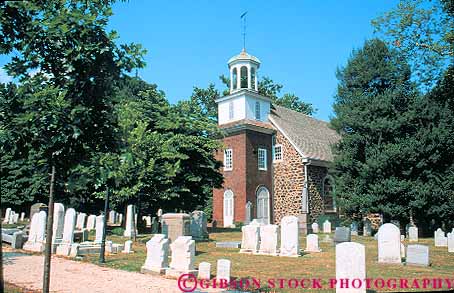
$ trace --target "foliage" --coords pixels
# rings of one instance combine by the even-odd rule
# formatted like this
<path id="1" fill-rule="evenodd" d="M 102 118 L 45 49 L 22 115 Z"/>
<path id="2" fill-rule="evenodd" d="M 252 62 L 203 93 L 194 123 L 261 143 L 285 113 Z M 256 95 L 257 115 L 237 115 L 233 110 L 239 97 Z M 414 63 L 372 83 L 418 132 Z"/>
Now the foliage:
<path id="1" fill-rule="evenodd" d="M 111 231 L 111 234 L 114 235 L 118 236 L 123 237 L 125 229 L 121 227 L 115 227 L 117 228 L 113 228 Z"/>
<path id="2" fill-rule="evenodd" d="M 389 11 L 372 21 L 377 32 L 380 32 L 380 36 L 385 38 L 390 46 L 393 46 L 403 53 L 406 58 L 410 61 L 414 73 L 424 89 L 429 89 L 436 85 L 443 72 L 452 61 L 454 57 L 454 5 L 452 0 L 435 0 L 431 1 L 423 0 L 401 0 L 395 9 Z"/>

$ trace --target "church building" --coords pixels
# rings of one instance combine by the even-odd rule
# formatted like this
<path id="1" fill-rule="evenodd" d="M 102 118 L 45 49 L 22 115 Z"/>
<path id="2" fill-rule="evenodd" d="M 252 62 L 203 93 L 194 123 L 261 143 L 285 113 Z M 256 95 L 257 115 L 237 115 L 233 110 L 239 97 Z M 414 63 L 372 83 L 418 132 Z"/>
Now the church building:
<path id="1" fill-rule="evenodd" d="M 258 94 L 257 73 L 261 63 L 259 59 L 249 54 L 244 49 L 241 53 L 227 61 L 230 72 L 230 94 L 217 99 L 218 111 L 218 123 L 224 134 L 222 140 L 224 148 L 217 151 L 216 158 L 223 162 L 222 172 L 224 176 L 223 188 L 213 190 L 213 218 L 219 227 L 231 227 L 238 223 L 248 224 L 254 218 L 263 223 L 278 223 L 285 215 L 293 215 L 299 218 L 300 226 L 303 230 L 320 215 L 337 213 L 334 198 L 335 187 L 328 171 L 333 159 L 331 145 L 340 139 L 337 133 L 329 127 L 328 123 L 298 112 L 273 104 L 270 98 Z"/>

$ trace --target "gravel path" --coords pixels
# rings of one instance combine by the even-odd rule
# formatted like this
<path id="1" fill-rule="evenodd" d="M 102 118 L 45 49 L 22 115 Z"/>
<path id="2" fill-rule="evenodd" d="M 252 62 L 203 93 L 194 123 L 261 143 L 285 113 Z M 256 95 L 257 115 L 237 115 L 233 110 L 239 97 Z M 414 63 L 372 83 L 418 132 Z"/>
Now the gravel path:
<path id="1" fill-rule="evenodd" d="M 51 271 L 51 291 L 56 292 L 149 292 L 165 293 L 181 292 L 178 288 L 177 281 L 156 276 L 118 270 L 98 266 L 93 264 L 74 261 L 57 257 L 53 257 Z M 41 255 L 21 255 L 19 256 L 10 256 L 4 260 L 4 275 L 5 281 L 21 287 L 25 287 L 29 289 L 42 289 L 42 283 L 43 267 L 44 257 Z"/>

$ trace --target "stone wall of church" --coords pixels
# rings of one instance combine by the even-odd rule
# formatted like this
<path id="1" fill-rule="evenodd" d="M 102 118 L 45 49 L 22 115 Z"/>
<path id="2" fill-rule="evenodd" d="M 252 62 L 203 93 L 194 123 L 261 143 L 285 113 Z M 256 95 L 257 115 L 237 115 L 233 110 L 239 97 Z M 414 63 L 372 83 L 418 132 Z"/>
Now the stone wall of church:
<path id="1" fill-rule="evenodd" d="M 302 158 L 300 155 L 280 131 L 277 131 L 275 144 L 278 144 L 282 145 L 283 155 L 283 161 L 273 162 L 273 184 L 274 219 L 274 223 L 280 223 L 282 217 L 289 215 L 297 216 L 301 214 L 301 197 L 304 184 L 304 167 L 302 162 Z"/>
<path id="2" fill-rule="evenodd" d="M 309 206 L 310 216 L 309 223 L 314 222 L 320 215 L 324 214 L 324 203 L 322 195 L 323 180 L 327 174 L 327 167 L 322 167 L 310 165 L 308 167 L 308 179 L 309 185 L 308 183 L 309 193 Z"/>

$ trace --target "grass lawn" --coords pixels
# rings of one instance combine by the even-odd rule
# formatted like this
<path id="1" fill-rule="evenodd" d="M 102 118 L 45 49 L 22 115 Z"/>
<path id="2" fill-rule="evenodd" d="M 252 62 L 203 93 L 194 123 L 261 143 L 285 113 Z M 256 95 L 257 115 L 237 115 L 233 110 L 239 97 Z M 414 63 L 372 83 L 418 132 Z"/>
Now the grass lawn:
<path id="1" fill-rule="evenodd" d="M 212 274 L 215 274 L 217 260 L 223 258 L 229 259 L 232 263 L 231 274 L 233 278 L 252 278 L 259 279 L 264 290 L 269 279 L 275 279 L 275 285 L 279 286 L 279 278 L 290 279 L 321 279 L 323 288 L 329 288 L 329 278 L 335 278 L 335 247 L 329 243 L 320 242 L 322 253 L 309 253 L 297 258 L 240 254 L 238 249 L 215 248 L 215 241 L 241 241 L 241 232 L 229 230 L 225 232 L 221 228 L 215 233 L 210 233 L 210 241 L 196 243 L 196 267 L 201 262 L 205 261 L 212 264 Z M 409 287 L 414 279 L 433 278 L 451 279 L 454 285 L 454 253 L 448 254 L 446 247 L 434 247 L 432 238 L 419 239 L 419 244 L 429 245 L 431 267 L 420 267 L 400 265 L 377 264 L 377 241 L 372 237 L 353 236 L 351 240 L 366 245 L 366 277 L 376 279 L 381 278 L 385 280 L 392 279 L 409 279 Z M 139 271 L 146 258 L 146 250 L 145 243 L 152 235 L 146 235 L 138 238 L 133 245 L 134 254 L 125 254 L 107 255 L 105 266 L 131 271 Z M 277 292 L 334 292 L 334 290 L 309 289 L 289 289 L 286 282 L 286 289 L 280 290 L 272 289 Z M 369 292 L 381 292 L 392 291 L 396 292 L 417 291 L 431 291 L 427 289 L 389 289 L 385 288 L 377 290 L 374 286 Z M 117 243 L 123 243 L 127 238 L 111 235 L 107 238 Z M 98 255 L 85 256 L 82 260 L 97 263 Z M 306 241 L 305 237 L 301 235 L 300 244 L 304 250 Z"/>

